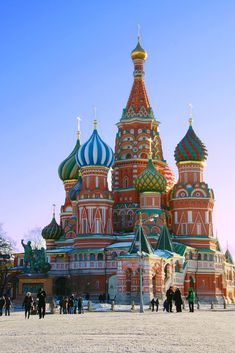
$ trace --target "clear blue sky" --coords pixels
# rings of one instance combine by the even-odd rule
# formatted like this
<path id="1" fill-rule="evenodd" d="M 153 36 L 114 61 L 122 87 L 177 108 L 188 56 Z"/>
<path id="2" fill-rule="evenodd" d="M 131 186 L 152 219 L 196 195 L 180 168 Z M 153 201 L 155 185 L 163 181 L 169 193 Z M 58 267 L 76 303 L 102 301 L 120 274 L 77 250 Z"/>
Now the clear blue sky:
<path id="1" fill-rule="evenodd" d="M 176 171 L 173 155 L 175 146 L 187 131 L 188 107 L 190 101 L 194 106 L 194 129 L 208 147 L 209 155 L 204 178 L 215 191 L 216 202 L 214 216 L 214 228 L 225 248 L 227 239 L 235 255 L 234 233 L 235 195 L 234 181 L 235 167 L 234 117 L 235 107 L 234 91 L 235 77 L 235 48 L 234 44 L 235 22 L 235 1 L 148 0 L 108 1 L 10 0 L 0 2 L 0 32 L 1 36 L 0 77 L 0 113 L 1 121 L 0 154 L 1 167 L 0 180 L 0 219 L 8 235 L 18 240 L 33 227 L 48 225 L 52 215 L 52 202 L 57 204 L 57 218 L 64 196 L 63 186 L 57 174 L 58 165 L 72 150 L 76 137 L 76 115 L 82 118 L 82 142 L 88 138 L 92 130 L 92 107 L 96 104 L 100 135 L 113 147 L 116 130 L 115 124 L 120 118 L 131 88 L 133 68 L 129 53 L 136 46 L 137 24 L 141 24 L 142 44 L 149 54 L 145 67 L 148 94 L 157 119 L 161 121 L 161 134 L 165 157 Z"/>

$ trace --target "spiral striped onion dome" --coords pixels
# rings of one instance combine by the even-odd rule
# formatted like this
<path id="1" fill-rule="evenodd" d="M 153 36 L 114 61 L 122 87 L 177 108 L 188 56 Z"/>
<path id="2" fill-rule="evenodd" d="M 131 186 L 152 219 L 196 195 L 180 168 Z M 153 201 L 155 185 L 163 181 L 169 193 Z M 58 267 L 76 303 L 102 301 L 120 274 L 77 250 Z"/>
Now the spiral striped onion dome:
<path id="1" fill-rule="evenodd" d="M 166 179 L 167 185 L 166 187 L 167 191 L 171 189 L 174 185 L 176 181 L 175 176 L 173 170 L 169 167 L 168 163 L 166 163 L 163 173 Z"/>
<path id="2" fill-rule="evenodd" d="M 80 142 L 79 135 L 78 133 L 78 138 L 75 146 L 73 150 L 70 154 L 60 165 L 58 169 L 58 173 L 61 180 L 64 181 L 77 180 L 79 175 L 80 175 L 80 169 L 76 162 L 75 156 L 80 146 Z"/>
<path id="3" fill-rule="evenodd" d="M 191 123 L 186 134 L 183 138 L 178 144 L 175 149 L 175 153 L 174 154 L 176 162 L 189 161 L 203 161 L 207 159 L 207 154 L 208 156 L 207 150 L 205 146 L 202 141 L 198 138 L 193 129 Z"/>
<path id="4" fill-rule="evenodd" d="M 82 178 L 83 177 L 79 176 L 77 183 L 76 182 L 70 190 L 69 190 L 68 194 L 71 201 L 75 201 L 77 196 L 77 195 L 81 189 L 82 185 Z"/>
<path id="5" fill-rule="evenodd" d="M 46 240 L 58 240 L 63 234 L 63 230 L 61 226 L 57 224 L 55 217 L 55 214 L 53 214 L 53 217 L 51 222 L 50 223 L 50 224 L 43 228 L 41 233 L 42 237 Z"/>
<path id="6" fill-rule="evenodd" d="M 165 192 L 166 188 L 166 179 L 161 173 L 157 171 L 153 164 L 152 159 L 149 159 L 148 164 L 144 171 L 138 176 L 135 182 L 135 188 L 140 192 Z"/>
<path id="7" fill-rule="evenodd" d="M 87 166 L 100 166 L 109 167 L 113 164 L 114 158 L 114 154 L 112 150 L 100 137 L 98 133 L 96 128 L 94 128 L 94 130 L 89 140 L 80 147 L 76 154 L 76 160 L 78 165 L 82 167 Z"/>

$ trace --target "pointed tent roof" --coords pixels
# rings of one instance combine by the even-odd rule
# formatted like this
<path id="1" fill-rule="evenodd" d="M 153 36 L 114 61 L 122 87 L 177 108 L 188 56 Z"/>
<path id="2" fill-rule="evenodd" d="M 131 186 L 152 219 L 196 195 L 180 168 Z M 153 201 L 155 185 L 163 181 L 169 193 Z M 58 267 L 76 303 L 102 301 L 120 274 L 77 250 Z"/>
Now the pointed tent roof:
<path id="1" fill-rule="evenodd" d="M 144 232 L 142 225 L 140 224 L 137 229 L 136 233 L 130 248 L 129 251 L 130 254 L 138 254 L 136 253 L 140 250 L 140 246 L 139 245 L 141 245 L 141 252 L 143 252 L 149 254 L 153 254 L 153 250 L 151 245 L 148 240 Z M 139 243 L 140 241 L 140 244 Z"/>
<path id="2" fill-rule="evenodd" d="M 161 234 L 159 238 L 157 243 L 155 251 L 156 250 L 166 250 L 172 252 L 174 252 L 173 245 L 172 243 L 170 234 L 168 229 L 166 225 L 163 225 Z"/>
<path id="3" fill-rule="evenodd" d="M 229 250 L 227 249 L 225 253 L 225 257 L 227 262 L 231 264 L 234 264 L 232 256 Z"/>

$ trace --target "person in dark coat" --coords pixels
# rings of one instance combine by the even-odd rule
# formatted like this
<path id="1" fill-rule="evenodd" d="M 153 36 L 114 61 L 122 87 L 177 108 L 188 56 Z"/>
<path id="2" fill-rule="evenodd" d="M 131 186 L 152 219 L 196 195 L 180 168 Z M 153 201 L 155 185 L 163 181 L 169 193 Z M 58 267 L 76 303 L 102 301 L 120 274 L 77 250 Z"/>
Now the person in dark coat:
<path id="1" fill-rule="evenodd" d="M 176 312 L 182 312 L 182 305 L 183 303 L 180 290 L 179 288 L 176 288 L 173 298 L 173 299 L 175 303 L 176 308 Z"/>
<path id="2" fill-rule="evenodd" d="M 41 288 L 38 293 L 37 297 L 38 301 L 38 307 L 39 319 L 44 318 L 45 314 L 46 304 L 46 292 L 42 289 L 44 288 Z"/>
<path id="3" fill-rule="evenodd" d="M 84 313 L 83 312 L 83 299 L 80 295 L 78 299 L 78 314 Z"/>
<path id="4" fill-rule="evenodd" d="M 10 312 L 11 304 L 12 306 L 11 300 L 9 296 L 5 296 L 5 316 L 10 316 Z"/>
<path id="5" fill-rule="evenodd" d="M 172 310 L 173 299 L 174 293 L 173 288 L 171 285 L 168 290 L 166 292 L 166 296 L 168 304 L 168 310 L 166 311 L 170 312 L 174 312 Z"/>
<path id="6" fill-rule="evenodd" d="M 150 303 L 151 303 L 151 307 L 153 313 L 155 305 L 155 300 L 153 297 Z"/>
<path id="7" fill-rule="evenodd" d="M 5 307 L 5 297 L 3 296 L 1 297 L 0 298 L 0 316 L 2 316 L 4 305 Z"/>
<path id="8" fill-rule="evenodd" d="M 159 304 L 159 300 L 156 296 L 155 302 L 156 308 L 156 312 L 158 312 Z"/>
<path id="9" fill-rule="evenodd" d="M 22 307 L 26 308 L 25 309 L 25 320 L 28 316 L 28 320 L 29 319 L 31 311 L 33 300 L 32 296 L 30 292 L 29 291 L 26 295 L 22 304 Z"/>
<path id="10" fill-rule="evenodd" d="M 73 314 L 74 310 L 74 297 L 75 296 L 71 295 L 68 301 L 68 312 L 69 314 Z"/>

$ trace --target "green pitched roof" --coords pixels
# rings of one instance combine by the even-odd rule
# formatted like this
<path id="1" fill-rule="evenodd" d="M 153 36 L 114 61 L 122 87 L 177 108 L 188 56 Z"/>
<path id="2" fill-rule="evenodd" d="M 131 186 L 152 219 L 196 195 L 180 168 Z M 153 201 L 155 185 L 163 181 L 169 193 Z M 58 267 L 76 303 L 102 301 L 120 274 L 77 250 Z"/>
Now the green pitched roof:
<path id="1" fill-rule="evenodd" d="M 170 234 L 168 229 L 166 225 L 163 225 L 161 234 L 159 238 L 156 246 L 156 250 L 167 250 L 171 252 L 173 252 L 174 251 L 172 243 Z"/>
<path id="2" fill-rule="evenodd" d="M 229 250 L 227 249 L 225 253 L 226 262 L 231 263 L 229 264 L 234 264 L 232 256 Z"/>
<path id="3" fill-rule="evenodd" d="M 129 252 L 131 254 L 135 254 L 139 251 L 144 252 L 148 254 L 153 254 L 153 250 L 151 245 L 148 240 L 145 234 L 144 233 L 142 225 L 139 225 L 137 228 L 136 234 L 131 245 Z"/>

